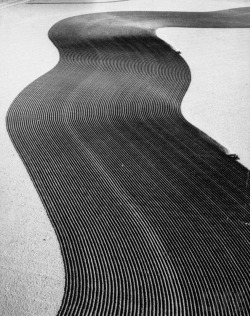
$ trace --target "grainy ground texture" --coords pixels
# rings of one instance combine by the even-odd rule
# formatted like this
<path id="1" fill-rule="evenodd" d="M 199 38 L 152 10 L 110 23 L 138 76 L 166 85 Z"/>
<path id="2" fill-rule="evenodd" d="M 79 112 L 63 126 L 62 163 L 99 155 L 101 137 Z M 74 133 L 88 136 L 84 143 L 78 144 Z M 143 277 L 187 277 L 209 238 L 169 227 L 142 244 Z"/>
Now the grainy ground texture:
<path id="1" fill-rule="evenodd" d="M 212 28 L 250 28 L 250 7 L 210 12 L 126 11 L 125 1 L 120 12 L 87 14 L 65 19 L 54 25 L 55 13 L 47 18 L 46 25 L 50 25 L 49 37 L 60 54 L 60 59 L 55 67 L 26 87 L 16 98 L 9 108 L 6 117 L 6 125 L 11 140 L 30 176 L 30 182 L 10 142 L 3 142 L 5 165 L 4 174 L 3 201 L 1 211 L 3 239 L 1 247 L 1 315 L 246 315 L 250 314 L 249 249 L 250 198 L 248 169 L 228 156 L 223 146 L 186 120 L 182 113 L 181 103 L 190 86 L 192 71 L 186 61 L 172 46 L 156 36 L 155 29 L 165 27 Z M 49 68 L 46 62 L 33 71 L 34 79 L 40 71 L 48 71 L 58 57 L 55 48 L 49 57 L 53 61 Z M 42 34 L 44 27 L 39 27 L 34 34 Z M 6 96 L 5 105 L 11 100 Z M 28 83 L 31 78 L 23 76 Z M 28 254 L 25 258 L 22 251 Z"/>
<path id="2" fill-rule="evenodd" d="M 240 158 L 240 163 L 250 169 L 250 126 L 249 122 L 250 110 L 249 104 L 250 96 L 250 91 L 249 87 L 250 79 L 250 60 L 248 57 L 250 53 L 250 30 L 247 28 L 215 28 L 211 30 L 210 28 L 165 28 L 157 30 L 157 36 L 170 43 L 176 48 L 180 49 L 185 60 L 190 67 L 192 80 L 189 88 L 182 103 L 182 112 L 187 120 L 227 148 L 228 153 L 237 153 Z"/>

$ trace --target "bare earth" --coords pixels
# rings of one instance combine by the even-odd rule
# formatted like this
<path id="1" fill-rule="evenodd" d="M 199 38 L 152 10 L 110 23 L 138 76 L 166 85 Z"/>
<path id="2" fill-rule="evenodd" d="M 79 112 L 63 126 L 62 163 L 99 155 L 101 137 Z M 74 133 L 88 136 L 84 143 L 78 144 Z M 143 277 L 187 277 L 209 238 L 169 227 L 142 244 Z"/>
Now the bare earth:
<path id="1" fill-rule="evenodd" d="M 55 315 L 61 303 L 64 287 L 64 273 L 63 264 L 56 236 L 37 193 L 25 169 L 8 136 L 5 125 L 5 118 L 7 110 L 14 98 L 24 87 L 54 66 L 58 59 L 58 52 L 48 39 L 47 34 L 50 27 L 59 20 L 71 16 L 100 11 L 149 10 L 186 10 L 190 11 L 215 10 L 249 5 L 247 1 L 210 1 L 204 5 L 201 1 L 153 1 L 149 0 L 83 6 L 56 6 L 42 7 L 21 5 L 0 11 L 0 41 L 5 44 L 0 47 L 1 86 L 0 98 L 1 102 L 0 113 L 0 146 L 1 150 L 0 167 L 0 273 L 0 315 Z M 249 83 L 249 75 L 247 71 L 250 63 L 246 60 L 249 50 L 249 30 L 230 31 L 235 40 L 240 35 L 241 42 L 237 42 L 241 50 L 234 46 L 229 59 L 234 65 L 233 75 L 236 80 L 230 80 L 223 86 L 218 86 L 222 81 L 221 74 L 228 69 L 226 64 L 220 63 L 221 71 L 216 78 L 215 83 L 216 70 L 212 75 L 213 79 L 207 75 L 211 68 L 205 64 L 206 58 L 217 66 L 218 58 L 224 61 L 223 48 L 231 40 L 227 31 L 217 30 L 199 30 L 169 29 L 163 33 L 159 30 L 158 34 L 177 49 L 181 50 L 194 75 L 189 91 L 184 100 L 184 112 L 187 119 L 202 130 L 206 132 L 233 152 L 239 153 L 242 159 L 242 163 L 249 167 L 249 159 L 246 154 L 250 145 L 246 130 L 248 125 L 249 110 L 246 106 L 249 95 L 247 87 Z M 204 111 L 208 109 L 207 103 L 207 93 L 211 98 L 212 111 L 206 113 L 208 120 L 202 123 L 199 115 L 200 107 L 204 105 Z M 193 49 L 195 41 L 198 46 L 198 53 L 204 49 L 204 54 L 200 61 L 203 66 L 203 70 L 197 66 L 197 60 L 193 59 Z M 203 78 L 209 80 L 210 91 L 204 91 L 203 80 L 199 80 L 205 68 L 206 74 Z M 227 99 L 222 99 L 219 108 L 214 108 L 216 100 L 221 99 L 225 92 L 229 93 Z M 202 102 L 194 95 L 197 88 L 204 93 Z M 225 120 L 225 107 L 230 108 L 229 125 Z M 245 114 L 240 117 L 234 107 L 235 102 L 239 105 L 241 112 Z M 206 55 L 205 43 L 208 39 L 211 53 Z M 214 55 L 219 49 L 220 53 L 215 62 Z M 222 129 L 225 124 L 232 127 L 228 130 Z M 216 121 L 211 132 L 211 121 Z M 189 37 L 193 42 L 185 41 Z M 237 69 L 244 69 L 240 74 Z M 238 83 L 240 78 L 244 84 Z M 234 93 L 240 89 L 241 93 Z"/>

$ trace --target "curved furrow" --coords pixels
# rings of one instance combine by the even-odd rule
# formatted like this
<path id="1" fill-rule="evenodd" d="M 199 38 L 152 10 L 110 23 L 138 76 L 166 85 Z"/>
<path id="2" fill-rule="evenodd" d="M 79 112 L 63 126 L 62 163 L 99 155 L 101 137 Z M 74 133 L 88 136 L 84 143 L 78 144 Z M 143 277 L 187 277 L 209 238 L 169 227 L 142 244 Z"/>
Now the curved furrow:
<path id="1" fill-rule="evenodd" d="M 246 315 L 250 313 L 249 251 L 250 193 L 246 184 L 247 169 L 227 156 L 220 145 L 186 121 L 181 112 L 181 103 L 191 81 L 190 69 L 184 59 L 168 44 L 155 36 L 155 29 L 162 26 L 209 27 L 250 27 L 250 10 L 246 8 L 205 13 L 181 12 L 124 12 L 102 13 L 69 18 L 54 25 L 49 32 L 49 37 L 61 53 L 59 62 L 50 72 L 39 78 L 20 93 L 9 109 L 6 120 L 9 134 L 26 167 L 43 203 L 58 238 L 65 267 L 65 292 L 58 315 Z"/>
<path id="2" fill-rule="evenodd" d="M 107 57 L 103 55 L 102 58 L 102 65 L 103 63 L 103 59 L 105 62 L 106 58 L 104 57 Z M 232 171 L 232 167 L 231 165 L 229 170 Z M 131 75 L 131 69 L 129 69 L 130 73 L 130 77 Z M 122 60 L 123 63 L 124 59 L 124 57 Z M 142 65 L 146 66 L 145 63 Z M 98 69 L 100 72 L 99 66 Z M 156 91 L 156 89 L 153 90 Z M 171 119 L 170 117 L 169 120 Z M 178 123 L 177 126 L 179 125 Z M 164 68 L 163 66 L 162 68 Z M 121 55 L 122 57 L 122 54 Z"/>

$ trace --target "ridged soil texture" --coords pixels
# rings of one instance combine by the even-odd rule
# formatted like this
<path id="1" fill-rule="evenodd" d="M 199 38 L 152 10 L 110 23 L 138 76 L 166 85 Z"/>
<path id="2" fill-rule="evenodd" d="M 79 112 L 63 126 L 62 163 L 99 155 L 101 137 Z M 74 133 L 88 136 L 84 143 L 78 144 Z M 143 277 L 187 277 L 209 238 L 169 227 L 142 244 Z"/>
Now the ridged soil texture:
<path id="1" fill-rule="evenodd" d="M 95 14 L 66 19 L 54 25 L 48 35 L 60 52 L 60 61 L 52 70 L 38 79 L 21 92 L 9 109 L 7 116 L 7 126 L 9 134 L 24 163 L 46 209 L 59 241 L 65 268 L 65 293 L 57 315 L 250 315 L 250 294 L 249 271 L 250 247 L 248 170 L 228 156 L 217 143 L 186 121 L 181 112 L 181 102 L 191 81 L 190 69 L 184 59 L 168 44 L 156 37 L 154 30 L 158 27 L 168 26 L 215 27 L 250 27 L 249 9 L 205 13 L 153 12 L 123 12 Z"/>

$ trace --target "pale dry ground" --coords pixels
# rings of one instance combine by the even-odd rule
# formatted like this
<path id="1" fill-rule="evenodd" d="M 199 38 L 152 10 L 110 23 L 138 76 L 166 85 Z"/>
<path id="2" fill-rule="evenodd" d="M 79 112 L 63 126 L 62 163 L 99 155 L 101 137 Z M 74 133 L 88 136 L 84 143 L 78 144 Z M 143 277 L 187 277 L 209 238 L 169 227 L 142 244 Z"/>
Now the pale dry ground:
<path id="1" fill-rule="evenodd" d="M 54 66 L 58 59 L 58 53 L 47 37 L 47 31 L 53 24 L 62 19 L 71 16 L 94 12 L 128 10 L 175 10 L 198 11 L 216 10 L 248 5 L 245 1 L 212 1 L 206 2 L 202 0 L 164 1 L 155 0 L 135 1 L 94 5 L 69 5 L 51 6 L 22 5 L 0 10 L 0 53 L 1 57 L 0 64 L 1 73 L 0 108 L 0 193 L 1 197 L 0 222 L 0 315 L 55 315 L 60 303 L 63 294 L 64 280 L 64 271 L 58 243 L 45 211 L 27 173 L 6 132 L 5 121 L 6 111 L 17 94 L 31 82 Z M 179 48 L 172 38 L 169 43 Z M 186 52 L 182 51 L 185 59 Z"/>
<path id="2" fill-rule="evenodd" d="M 1 18 L 1 31 L 0 38 L 1 44 L 0 53 L 2 57 L 0 61 L 1 75 L 1 88 L 0 97 L 1 101 L 0 114 L 0 146 L 1 150 L 0 169 L 1 210 L 0 217 L 0 315 L 54 315 L 59 307 L 64 285 L 64 271 L 58 243 L 55 234 L 34 187 L 7 134 L 4 119 L 8 108 L 14 97 L 28 84 L 43 72 L 53 66 L 57 59 L 57 51 L 52 49 L 52 54 L 42 56 L 39 64 L 33 67 L 30 58 L 30 54 L 39 55 L 39 47 L 42 43 L 43 36 L 37 42 L 33 38 L 40 35 L 36 25 L 34 25 L 34 33 L 28 21 L 8 9 Z M 28 44 L 31 39 L 33 45 Z"/>
<path id="3" fill-rule="evenodd" d="M 15 315 L 55 315 L 60 305 L 64 288 L 64 270 L 58 242 L 52 227 L 36 191 L 28 175 L 26 170 L 12 144 L 6 130 L 5 117 L 9 106 L 18 93 L 26 86 L 38 77 L 52 68 L 58 62 L 58 53 L 47 37 L 48 30 L 56 22 L 71 15 L 83 14 L 92 10 L 66 8 L 62 11 L 55 8 L 49 11 L 45 8 L 33 6 L 22 6 L 5 9 L 1 11 L 0 38 L 0 53 L 1 57 L 0 62 L 1 75 L 0 80 L 1 89 L 0 94 L 0 149 L 0 244 L 0 315 L 10 316 Z M 112 10 L 104 6 L 103 10 Z"/>
<path id="4" fill-rule="evenodd" d="M 171 43 L 176 50 L 180 50 L 191 70 L 192 79 L 191 84 L 184 98 L 182 105 L 182 111 L 186 119 L 206 133 L 222 145 L 227 148 L 230 153 L 238 153 L 241 163 L 250 169 L 250 126 L 249 122 L 250 112 L 250 29 L 201 29 L 165 28 L 157 30 L 157 35 L 164 40 Z"/>

